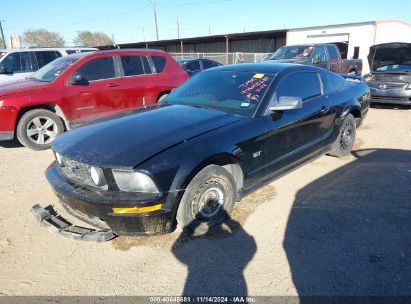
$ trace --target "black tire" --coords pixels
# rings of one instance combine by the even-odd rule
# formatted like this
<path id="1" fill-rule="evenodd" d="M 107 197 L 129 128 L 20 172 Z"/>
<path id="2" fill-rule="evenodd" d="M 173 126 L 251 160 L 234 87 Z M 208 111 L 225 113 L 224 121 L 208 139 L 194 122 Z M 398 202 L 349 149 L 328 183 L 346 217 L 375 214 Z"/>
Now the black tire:
<path id="1" fill-rule="evenodd" d="M 158 99 L 157 102 L 160 102 L 170 94 L 167 93 L 162 94 Z"/>
<path id="2" fill-rule="evenodd" d="M 332 150 L 327 154 L 337 157 L 344 157 L 350 154 L 354 145 L 356 137 L 356 120 L 352 114 L 348 114 L 341 126 L 338 136 L 336 140 L 332 146 Z"/>
<path id="3" fill-rule="evenodd" d="M 177 213 L 177 223 L 180 228 L 194 235 L 200 235 L 204 234 L 214 227 L 222 223 L 232 211 L 234 206 L 236 196 L 235 192 L 236 190 L 235 182 L 231 174 L 225 169 L 216 165 L 209 165 L 198 172 L 188 185 L 180 203 Z"/>
<path id="4" fill-rule="evenodd" d="M 36 151 L 49 149 L 51 141 L 59 135 L 64 132 L 64 126 L 61 120 L 57 115 L 50 111 L 42 109 L 36 109 L 26 112 L 20 119 L 17 126 L 17 138 L 22 145 Z"/>

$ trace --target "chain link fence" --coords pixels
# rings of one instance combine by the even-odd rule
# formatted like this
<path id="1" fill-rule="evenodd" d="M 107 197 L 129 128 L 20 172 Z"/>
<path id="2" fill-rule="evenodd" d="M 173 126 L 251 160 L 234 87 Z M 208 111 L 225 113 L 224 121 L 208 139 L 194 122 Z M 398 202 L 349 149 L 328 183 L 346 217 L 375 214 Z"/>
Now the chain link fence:
<path id="1" fill-rule="evenodd" d="M 176 59 L 208 59 L 213 60 L 225 65 L 230 64 L 247 63 L 251 63 L 258 62 L 268 54 L 266 53 L 248 53 L 237 52 L 233 53 L 170 53 Z"/>

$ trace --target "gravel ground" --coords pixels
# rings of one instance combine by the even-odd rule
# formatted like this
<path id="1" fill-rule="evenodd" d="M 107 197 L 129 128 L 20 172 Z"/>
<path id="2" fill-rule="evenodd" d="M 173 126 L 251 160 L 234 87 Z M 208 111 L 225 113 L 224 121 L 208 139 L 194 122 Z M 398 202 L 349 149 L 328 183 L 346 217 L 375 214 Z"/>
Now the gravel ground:
<path id="1" fill-rule="evenodd" d="M 40 226 L 28 210 L 36 203 L 51 204 L 67 218 L 72 219 L 61 209 L 44 176 L 44 171 L 53 158 L 50 151 L 35 152 L 11 143 L 1 143 L 0 149 L 0 295 L 179 295 L 184 294 L 243 295 L 411 295 L 411 109 L 372 108 L 358 134 L 355 154 L 345 159 L 340 159 L 324 156 L 253 193 L 237 205 L 232 219 L 213 235 L 198 238 L 182 235 L 177 231 L 169 235 L 150 237 L 120 237 L 105 243 L 88 243 L 65 238 Z"/>

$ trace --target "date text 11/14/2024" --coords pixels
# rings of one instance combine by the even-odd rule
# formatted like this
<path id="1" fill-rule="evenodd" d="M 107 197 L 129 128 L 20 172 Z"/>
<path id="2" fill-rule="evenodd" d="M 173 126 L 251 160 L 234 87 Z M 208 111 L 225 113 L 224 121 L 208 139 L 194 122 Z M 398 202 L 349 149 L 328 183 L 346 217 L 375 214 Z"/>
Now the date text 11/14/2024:
<path id="1" fill-rule="evenodd" d="M 256 299 L 252 297 L 240 296 L 232 296 L 228 297 L 224 296 L 221 297 L 217 296 L 164 296 L 158 297 L 150 297 L 150 303 L 256 303 Z"/>

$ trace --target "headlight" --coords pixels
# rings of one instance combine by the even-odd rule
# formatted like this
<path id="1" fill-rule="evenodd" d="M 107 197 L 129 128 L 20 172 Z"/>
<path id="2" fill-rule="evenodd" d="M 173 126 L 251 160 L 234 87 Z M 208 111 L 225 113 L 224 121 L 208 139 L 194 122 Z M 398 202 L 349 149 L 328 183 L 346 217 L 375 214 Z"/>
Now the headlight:
<path id="1" fill-rule="evenodd" d="M 411 90 L 411 82 L 406 88 L 406 90 Z"/>
<path id="2" fill-rule="evenodd" d="M 63 167 L 64 165 L 64 164 L 63 160 L 60 154 L 56 152 L 55 155 L 57 161 L 60 166 Z"/>
<path id="3" fill-rule="evenodd" d="M 0 100 L 0 108 L 4 106 L 3 105 L 4 101 L 2 100 Z"/>
<path id="4" fill-rule="evenodd" d="M 90 173 L 91 179 L 95 185 L 100 187 L 105 185 L 107 184 L 105 179 L 104 174 L 102 169 L 97 167 L 90 167 Z"/>
<path id="5" fill-rule="evenodd" d="M 364 80 L 367 81 L 369 81 L 373 79 L 372 75 L 370 74 L 368 74 L 364 76 Z"/>
<path id="6" fill-rule="evenodd" d="M 118 170 L 113 169 L 112 171 L 116 182 L 119 189 L 126 192 L 136 192 L 155 193 L 159 193 L 159 192 L 153 180 L 147 175 L 143 173 L 139 172 L 130 171 Z"/>

